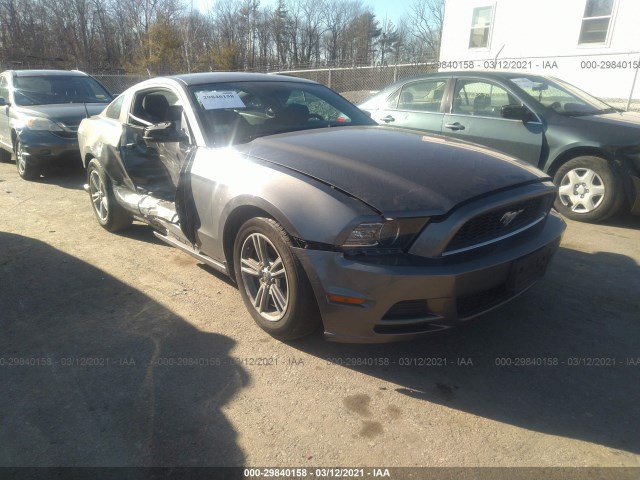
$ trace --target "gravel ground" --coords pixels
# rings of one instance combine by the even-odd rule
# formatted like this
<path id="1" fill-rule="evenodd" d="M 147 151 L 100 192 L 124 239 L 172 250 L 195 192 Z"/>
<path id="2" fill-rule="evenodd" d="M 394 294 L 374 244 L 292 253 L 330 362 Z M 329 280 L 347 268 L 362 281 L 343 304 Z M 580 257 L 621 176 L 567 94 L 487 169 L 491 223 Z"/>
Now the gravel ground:
<path id="1" fill-rule="evenodd" d="M 254 325 L 232 283 L 189 256 L 158 241 L 146 226 L 136 224 L 121 236 L 108 233 L 93 219 L 81 169 L 54 169 L 36 183 L 19 180 L 13 164 L 0 164 L 0 412 L 0 466 L 140 466 L 453 467 L 501 466 L 516 467 L 640 467 L 640 301 L 640 219 L 626 216 L 603 226 L 570 222 L 560 249 L 544 279 L 522 297 L 459 330 L 407 343 L 365 346 L 328 343 L 319 335 L 286 344 L 271 338 Z"/>

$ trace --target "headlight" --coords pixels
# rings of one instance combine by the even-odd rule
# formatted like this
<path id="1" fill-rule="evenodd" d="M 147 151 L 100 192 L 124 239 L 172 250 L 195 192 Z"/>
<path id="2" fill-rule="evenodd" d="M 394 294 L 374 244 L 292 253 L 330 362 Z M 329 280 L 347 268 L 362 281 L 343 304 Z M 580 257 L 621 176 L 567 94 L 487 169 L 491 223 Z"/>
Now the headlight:
<path id="1" fill-rule="evenodd" d="M 19 118 L 17 128 L 28 128 L 32 130 L 43 131 L 61 132 L 65 130 L 65 128 L 59 124 L 53 121 L 43 117 L 31 116 L 26 116 Z"/>
<path id="2" fill-rule="evenodd" d="M 428 222 L 428 218 L 412 218 L 408 219 L 402 219 L 384 220 L 377 222 L 364 222 L 359 224 L 349 233 L 342 246 L 350 251 L 356 250 L 359 251 L 371 250 L 377 253 L 396 253 L 401 251 L 408 247 Z"/>

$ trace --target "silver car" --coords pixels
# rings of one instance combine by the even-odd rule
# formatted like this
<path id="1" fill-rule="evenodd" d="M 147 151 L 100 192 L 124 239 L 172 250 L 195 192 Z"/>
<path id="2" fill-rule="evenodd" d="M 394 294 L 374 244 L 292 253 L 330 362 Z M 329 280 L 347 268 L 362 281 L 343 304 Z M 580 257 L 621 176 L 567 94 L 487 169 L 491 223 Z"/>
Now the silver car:
<path id="1" fill-rule="evenodd" d="M 294 339 L 322 327 L 327 338 L 338 341 L 383 342 L 409 338 L 455 326 L 520 294 L 541 277 L 559 244 L 565 224 L 551 208 L 557 190 L 545 174 L 509 157 L 468 144 L 413 132 L 378 127 L 368 116 L 327 87 L 307 80 L 269 75 L 229 73 L 203 73 L 151 79 L 126 90 L 99 115 L 83 120 L 79 129 L 79 144 L 88 179 L 86 186 L 97 221 L 110 232 L 128 227 L 134 219 L 150 224 L 159 238 L 235 279 L 248 310 L 259 326 L 278 339 Z"/>

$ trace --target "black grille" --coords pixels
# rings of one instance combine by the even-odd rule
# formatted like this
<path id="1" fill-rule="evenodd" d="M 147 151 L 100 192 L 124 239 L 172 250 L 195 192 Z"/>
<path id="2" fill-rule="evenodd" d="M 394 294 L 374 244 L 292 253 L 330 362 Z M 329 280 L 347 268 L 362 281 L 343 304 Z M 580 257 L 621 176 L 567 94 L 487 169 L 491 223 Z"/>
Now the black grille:
<path id="1" fill-rule="evenodd" d="M 77 131 L 54 131 L 53 134 L 59 137 L 67 139 L 77 139 Z"/>
<path id="2" fill-rule="evenodd" d="M 405 334 L 422 333 L 446 329 L 447 327 L 440 325 L 432 325 L 426 322 L 421 322 L 414 324 L 392 325 L 378 325 L 374 327 L 374 332 L 380 334 Z"/>
<path id="3" fill-rule="evenodd" d="M 546 197 L 538 197 L 493 210 L 474 217 L 462 226 L 455 235 L 445 250 L 445 253 L 467 248 L 482 244 L 511 233 L 528 225 L 544 215 L 547 203 Z M 507 220 L 512 217 L 511 221 Z"/>
<path id="4" fill-rule="evenodd" d="M 429 314 L 426 301 L 424 300 L 410 300 L 408 301 L 402 301 L 395 304 L 386 312 L 382 319 L 386 320 L 409 319 L 423 317 Z"/>
<path id="5" fill-rule="evenodd" d="M 508 290 L 504 284 L 467 296 L 458 298 L 456 302 L 458 315 L 461 318 L 468 317 L 482 312 L 505 301 L 514 294 Z"/>

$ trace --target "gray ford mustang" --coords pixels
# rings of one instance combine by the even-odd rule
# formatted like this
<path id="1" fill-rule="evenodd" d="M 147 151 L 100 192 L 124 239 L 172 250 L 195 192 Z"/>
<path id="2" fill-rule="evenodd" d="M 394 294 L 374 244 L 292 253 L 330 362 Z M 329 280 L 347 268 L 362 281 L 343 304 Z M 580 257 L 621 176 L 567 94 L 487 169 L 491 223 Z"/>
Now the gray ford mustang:
<path id="1" fill-rule="evenodd" d="M 88 179 L 86 186 L 97 221 L 110 232 L 128 227 L 134 219 L 150 224 L 159 238 L 235 279 L 249 312 L 260 327 L 278 339 L 292 339 L 322 327 L 328 339 L 350 342 L 383 342 L 404 339 L 455 326 L 520 294 L 542 276 L 566 225 L 551 208 L 557 191 L 547 175 L 512 158 L 471 145 L 409 131 L 379 128 L 369 117 L 330 89 L 311 81 L 271 75 L 227 73 L 203 73 L 151 79 L 126 90 L 99 115 L 81 121 L 78 140 Z"/>

